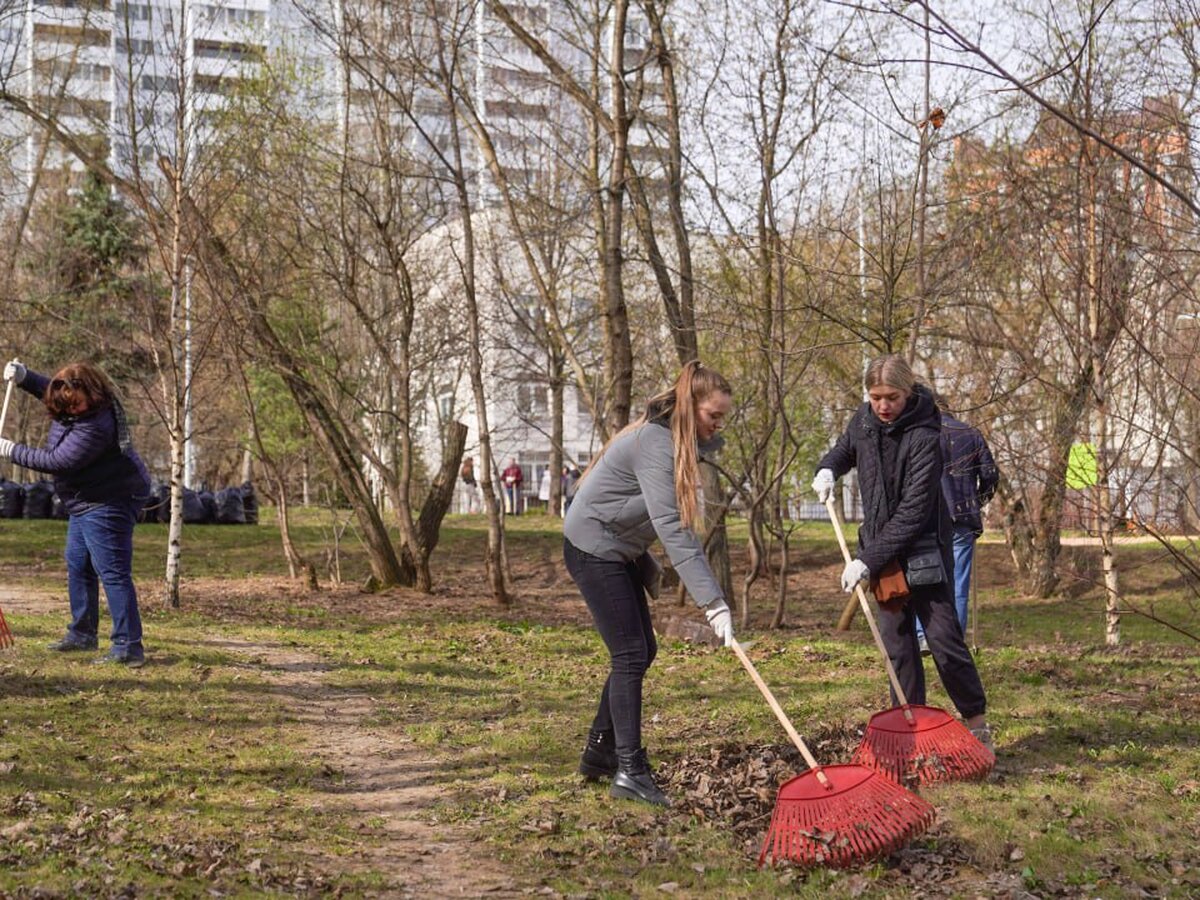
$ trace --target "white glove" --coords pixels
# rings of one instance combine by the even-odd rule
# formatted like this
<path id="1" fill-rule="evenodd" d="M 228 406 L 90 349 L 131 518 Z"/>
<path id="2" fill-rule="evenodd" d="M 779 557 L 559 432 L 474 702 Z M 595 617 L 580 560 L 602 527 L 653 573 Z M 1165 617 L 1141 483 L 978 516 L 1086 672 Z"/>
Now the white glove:
<path id="1" fill-rule="evenodd" d="M 851 593 L 860 581 L 870 576 L 870 571 L 866 564 L 859 559 L 855 559 L 845 565 L 841 580 L 842 587 L 845 592 Z"/>
<path id="2" fill-rule="evenodd" d="M 12 455 L 14 444 L 12 440 L 0 438 L 0 461 L 6 461 L 10 460 Z"/>
<path id="3" fill-rule="evenodd" d="M 731 646 L 734 639 L 731 611 L 724 600 L 716 600 L 704 607 L 706 617 L 715 634 L 723 643 L 727 647 Z"/>
<path id="4" fill-rule="evenodd" d="M 19 384 L 24 380 L 27 370 L 25 366 L 16 360 L 12 360 L 6 364 L 3 373 L 3 380 L 10 381 Z"/>
<path id="5" fill-rule="evenodd" d="M 819 502 L 824 504 L 832 494 L 834 489 L 836 480 L 831 469 L 823 468 L 818 471 L 811 485 L 817 496 Z"/>

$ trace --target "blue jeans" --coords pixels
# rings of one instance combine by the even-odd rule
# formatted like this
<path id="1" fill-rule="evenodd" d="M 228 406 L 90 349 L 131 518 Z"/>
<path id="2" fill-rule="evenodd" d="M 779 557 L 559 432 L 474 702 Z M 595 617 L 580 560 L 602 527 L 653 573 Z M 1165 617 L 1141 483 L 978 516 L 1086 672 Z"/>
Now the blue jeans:
<path id="1" fill-rule="evenodd" d="M 953 581 L 955 609 L 959 623 L 964 635 L 967 629 L 971 578 L 974 552 L 977 536 L 973 530 L 956 526 L 953 532 L 952 548 L 954 563 Z M 925 635 L 918 619 L 917 632 L 919 637 Z"/>
<path id="2" fill-rule="evenodd" d="M 68 592 L 72 618 L 69 633 L 81 639 L 95 640 L 99 624 L 99 585 L 103 584 L 112 622 L 111 642 L 114 650 L 121 653 L 142 653 L 142 627 L 131 570 L 134 526 L 141 503 L 137 500 L 123 503 L 101 504 L 69 516 L 65 554 L 68 576 Z"/>

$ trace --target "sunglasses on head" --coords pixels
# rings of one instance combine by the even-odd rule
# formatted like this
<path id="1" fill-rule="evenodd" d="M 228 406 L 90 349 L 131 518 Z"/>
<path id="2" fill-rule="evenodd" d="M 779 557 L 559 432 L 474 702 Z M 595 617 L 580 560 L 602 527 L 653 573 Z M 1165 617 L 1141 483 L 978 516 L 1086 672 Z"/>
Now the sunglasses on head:
<path id="1" fill-rule="evenodd" d="M 50 386 L 52 390 L 59 390 L 65 388 L 69 388 L 75 390 L 79 389 L 83 387 L 83 382 L 76 379 L 60 379 L 56 378 L 51 381 Z"/>

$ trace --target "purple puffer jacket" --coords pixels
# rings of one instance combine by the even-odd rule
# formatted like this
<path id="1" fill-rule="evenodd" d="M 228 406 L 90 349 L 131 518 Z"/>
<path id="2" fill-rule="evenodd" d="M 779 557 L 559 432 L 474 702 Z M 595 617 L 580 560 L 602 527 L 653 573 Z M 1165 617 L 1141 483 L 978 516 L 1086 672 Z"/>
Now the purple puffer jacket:
<path id="1" fill-rule="evenodd" d="M 68 513 L 77 513 L 95 504 L 120 503 L 147 499 L 150 491 L 150 479 L 144 463 L 129 443 L 127 432 L 114 404 L 80 416 L 66 416 L 52 420 L 44 448 L 35 448 L 20 444 L 13 446 L 12 463 L 54 476 L 54 487 Z M 50 381 L 46 376 L 28 370 L 19 387 L 41 400 Z"/>

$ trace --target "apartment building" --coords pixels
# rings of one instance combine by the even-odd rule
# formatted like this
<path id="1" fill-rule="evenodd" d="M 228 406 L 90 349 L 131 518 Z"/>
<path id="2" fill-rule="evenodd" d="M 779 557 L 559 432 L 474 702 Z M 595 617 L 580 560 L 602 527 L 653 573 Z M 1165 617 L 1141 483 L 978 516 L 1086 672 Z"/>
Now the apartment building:
<path id="1" fill-rule="evenodd" d="M 190 144 L 203 141 L 207 118 L 240 79 L 244 78 L 272 47 L 289 41 L 312 54 L 315 45 L 306 22 L 291 3 L 278 0 L 214 0 L 206 3 L 187 0 L 9 0 L 0 17 L 0 78 L 6 91 L 21 98 L 54 121 L 79 145 L 106 158 L 113 169 L 127 175 L 135 165 L 147 165 L 161 156 L 175 159 L 181 127 Z M 74 178 L 84 168 L 71 148 L 51 137 L 16 110 L 0 109 L 0 139 L 9 164 L 0 170 L 0 205 L 21 203 L 31 190 L 40 190 Z"/>
<path id="2" fill-rule="evenodd" d="M 457 48 L 461 78 L 491 136 L 504 171 L 513 184 L 532 186 L 566 164 L 579 164 L 590 140 L 579 105 L 567 99 L 537 56 L 507 29 L 490 0 L 450 0 L 435 4 L 363 0 L 0 0 L 0 86 L 57 120 L 81 144 L 103 154 L 119 172 L 164 156 L 174 159 L 180 126 L 191 141 L 202 142 L 208 116 L 267 53 L 285 46 L 311 71 L 322 72 L 312 105 L 314 115 L 338 119 L 366 140 L 382 88 L 411 93 L 411 109 L 396 112 L 394 124 L 418 158 L 434 159 L 448 148 L 451 110 L 441 93 L 414 74 L 403 86 L 403 61 L 435 59 L 435 28 Z M 69 149 L 49 139 L 21 113 L 0 107 L 0 152 L 8 164 L 0 169 L 0 207 L 21 202 L 30 189 L 70 178 L 83 168 Z M 608 23 L 588 24 L 567 0 L 509 0 L 505 8 L 586 86 L 599 53 L 601 91 L 607 91 L 602 58 L 609 48 Z M 630 136 L 630 149 L 643 171 L 653 168 L 662 106 L 656 66 L 642 65 L 648 52 L 647 27 L 633 14 L 626 29 L 626 63 L 637 74 L 631 96 L 639 107 Z M 463 142 L 483 198 L 491 193 L 484 159 L 470 139 Z M 578 153 L 564 155 L 564 147 L 577 146 Z"/>

